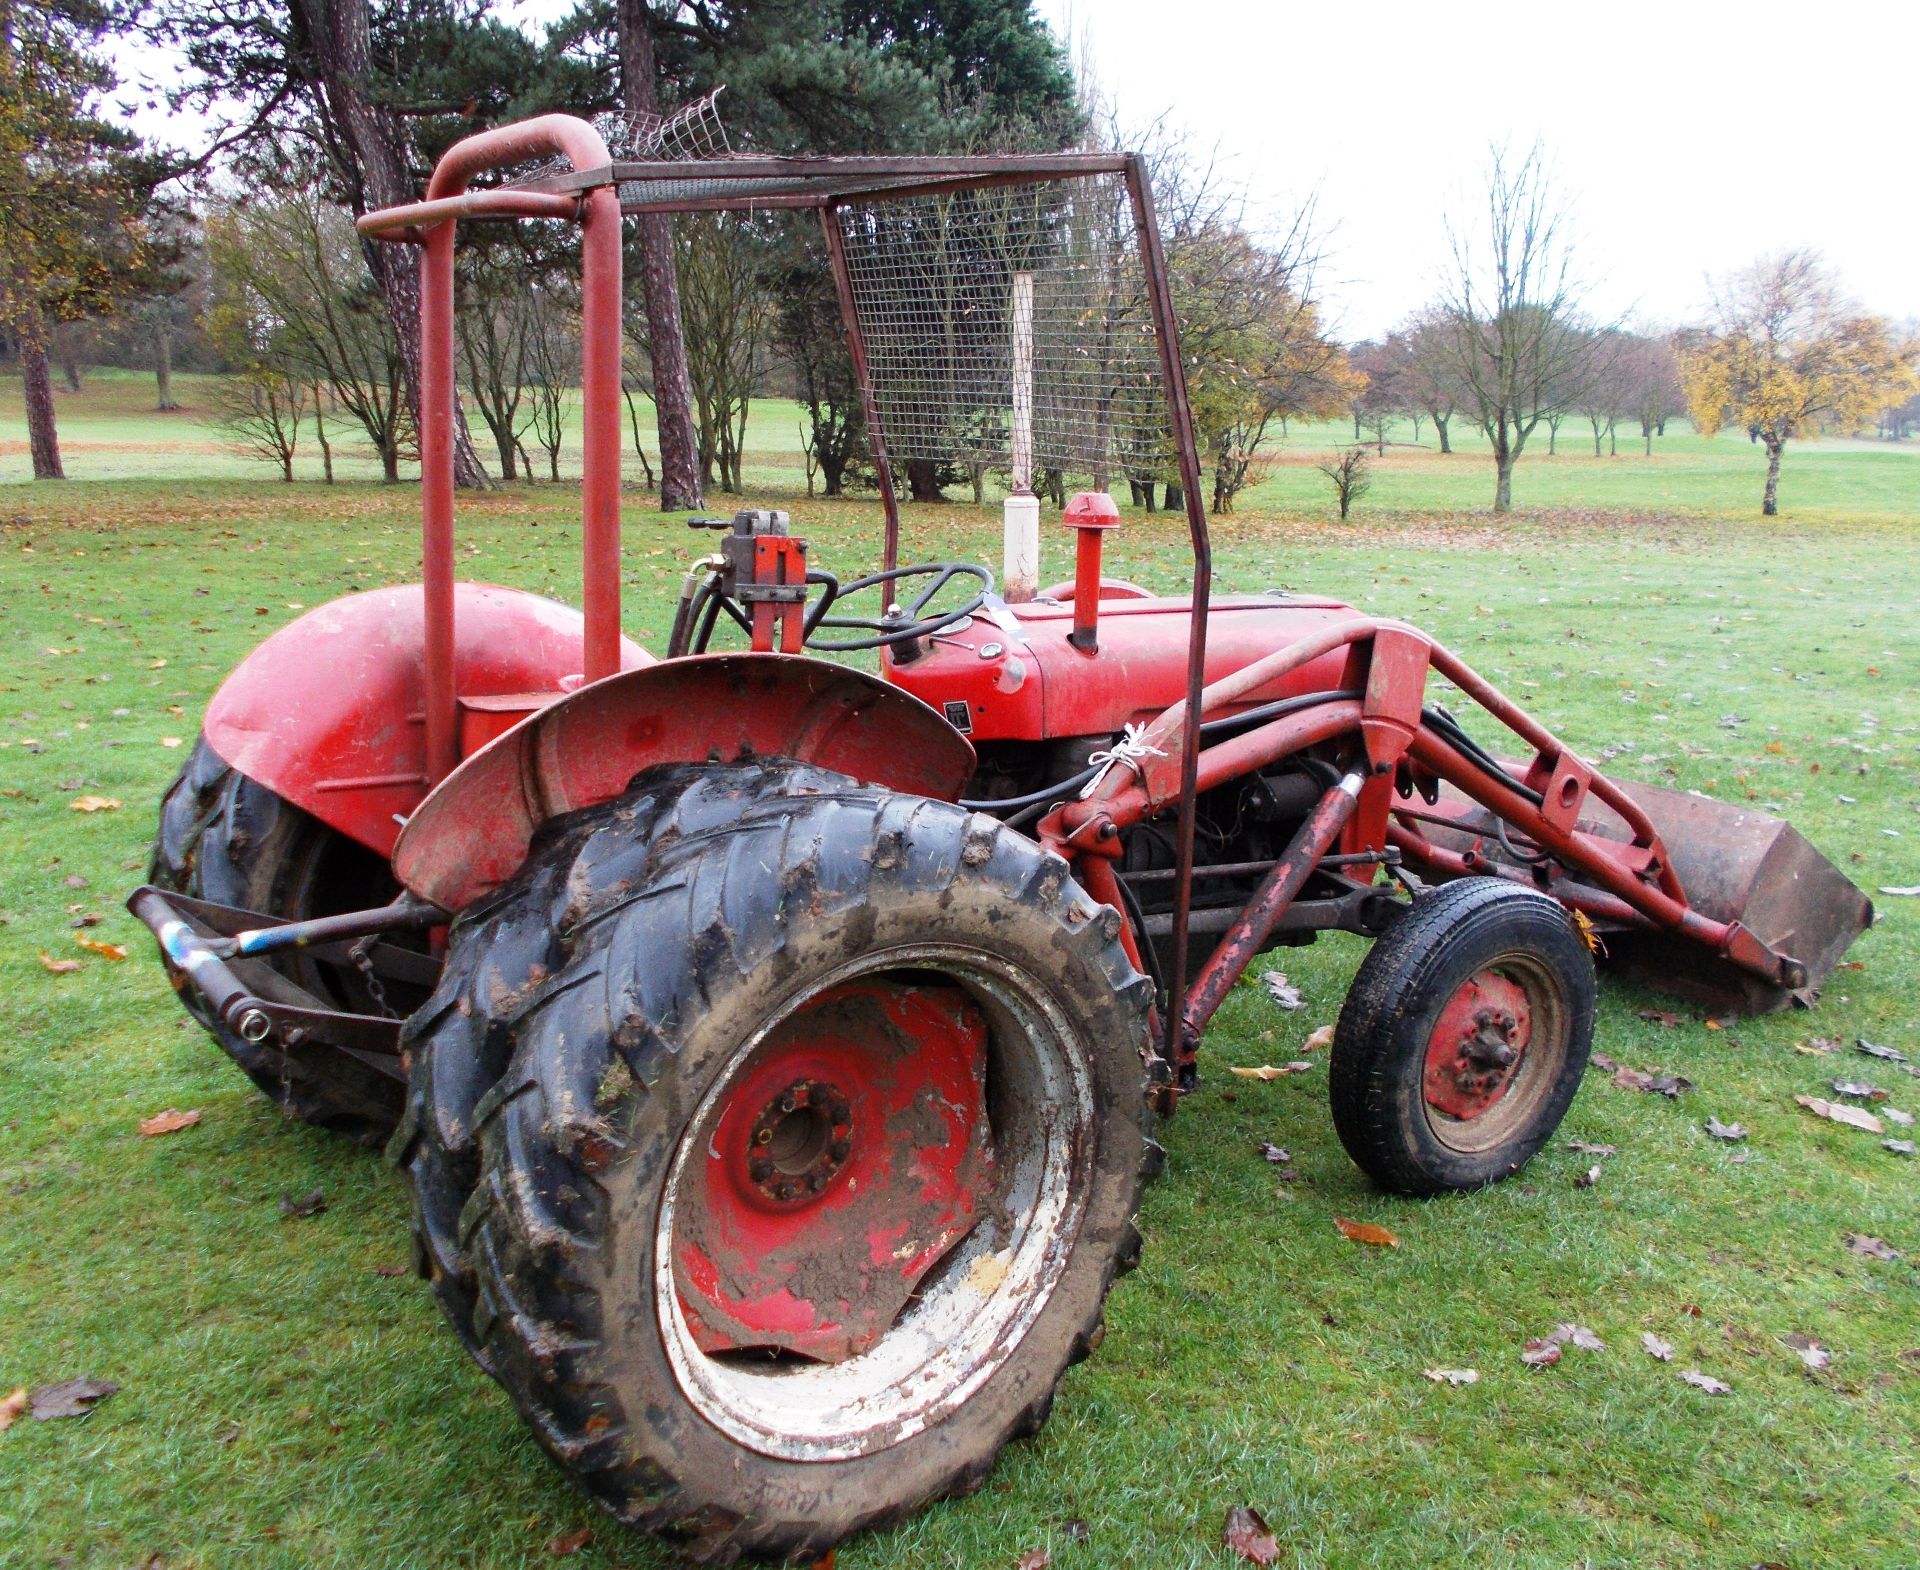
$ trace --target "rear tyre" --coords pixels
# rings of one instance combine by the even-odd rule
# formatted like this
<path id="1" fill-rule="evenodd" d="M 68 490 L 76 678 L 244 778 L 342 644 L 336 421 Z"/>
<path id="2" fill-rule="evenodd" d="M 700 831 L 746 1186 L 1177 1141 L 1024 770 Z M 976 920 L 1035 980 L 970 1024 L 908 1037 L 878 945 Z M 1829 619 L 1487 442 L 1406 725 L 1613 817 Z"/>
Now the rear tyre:
<path id="1" fill-rule="evenodd" d="M 384 905 L 399 892 L 388 868 L 377 856 L 223 762 L 202 737 L 164 797 L 147 881 L 163 890 L 294 920 Z M 376 1147 L 388 1137 L 400 1112 L 401 1083 L 343 1054 L 295 1055 L 273 1040 L 251 1044 L 211 1018 L 189 991 L 182 994 L 189 1010 L 227 1054 L 285 1114 Z M 232 961 L 231 968 L 262 995 L 290 997 L 288 982 L 324 1007 L 371 1014 L 379 1009 L 356 970 L 295 952 L 273 968 L 260 961 Z M 403 1011 L 413 1001 L 395 996 L 394 1005 Z"/>
<path id="2" fill-rule="evenodd" d="M 1484 1186 L 1517 1172 L 1553 1134 L 1578 1088 L 1591 1048 L 1596 991 L 1591 953 L 1563 907 L 1546 895 L 1493 878 L 1465 878 L 1423 894 L 1370 951 L 1355 977 L 1336 1027 L 1330 1066 L 1331 1108 L 1336 1131 L 1352 1159 L 1384 1189 L 1417 1196 Z"/>
<path id="3" fill-rule="evenodd" d="M 491 1369 L 563 1469 L 622 1520 L 678 1541 L 701 1561 L 819 1556 L 847 1535 L 980 1485 L 1005 1442 L 1041 1426 L 1063 1371 L 1097 1344 L 1106 1289 L 1139 1250 L 1134 1215 L 1150 1151 L 1145 1064 L 1150 984 L 1127 964 L 1116 918 L 1072 882 L 1064 863 L 1021 836 L 951 805 L 869 789 L 802 764 L 707 768 L 649 823 L 637 807 L 671 770 L 640 775 L 628 797 L 575 816 L 531 860 L 527 907 L 542 876 L 572 899 L 549 974 L 491 1011 L 511 1060 L 475 1110 L 481 1179 L 462 1221 L 476 1335 Z"/>

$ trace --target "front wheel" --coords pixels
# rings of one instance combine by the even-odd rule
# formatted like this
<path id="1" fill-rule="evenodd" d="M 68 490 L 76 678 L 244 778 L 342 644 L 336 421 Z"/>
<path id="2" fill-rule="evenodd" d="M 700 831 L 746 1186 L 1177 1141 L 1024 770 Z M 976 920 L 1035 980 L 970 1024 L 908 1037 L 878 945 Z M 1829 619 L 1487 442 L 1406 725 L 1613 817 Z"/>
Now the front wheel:
<path id="1" fill-rule="evenodd" d="M 699 1559 L 818 1556 L 850 1533 L 898 1518 L 928 1499 L 977 1488 L 1005 1443 L 1043 1423 L 1062 1373 L 1097 1341 L 1106 1289 L 1139 1248 L 1133 1217 L 1149 1152 L 1145 1064 L 1150 986 L 1126 961 L 1117 918 L 1073 883 L 1064 864 L 1021 836 L 956 807 L 867 788 L 799 764 L 704 770 L 740 804 L 704 832 L 671 833 L 670 814 L 647 829 L 627 797 L 579 816 L 549 850 L 574 901 L 553 972 L 505 1004 L 512 1061 L 476 1110 L 481 1172 L 461 1227 L 475 1287 L 473 1328 L 487 1361 L 558 1462 L 621 1519 L 680 1541 Z M 791 793 L 767 789 L 784 770 Z"/>
<path id="2" fill-rule="evenodd" d="M 1330 1062 L 1331 1109 L 1337 1133 L 1352 1159 L 1383 1188 L 1416 1196 L 1484 1186 L 1517 1172 L 1554 1133 L 1577 1090 L 1591 1049 L 1596 989 L 1591 953 L 1562 906 L 1545 895 L 1496 878 L 1467 878 L 1423 894 L 1369 952 L 1355 977 L 1337 1024 Z"/>

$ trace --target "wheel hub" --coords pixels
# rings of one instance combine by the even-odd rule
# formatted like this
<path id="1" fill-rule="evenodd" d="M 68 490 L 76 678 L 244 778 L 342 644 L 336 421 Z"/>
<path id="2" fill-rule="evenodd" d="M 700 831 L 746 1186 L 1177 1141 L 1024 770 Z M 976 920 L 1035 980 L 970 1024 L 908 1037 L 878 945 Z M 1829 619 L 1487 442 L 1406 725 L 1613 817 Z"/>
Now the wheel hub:
<path id="1" fill-rule="evenodd" d="M 1507 1093 L 1523 1062 L 1531 1034 L 1531 1011 L 1524 987 L 1490 967 L 1469 977 L 1441 1010 L 1430 1036 L 1425 1069 L 1425 1097 L 1429 1106 L 1453 1118 L 1468 1122 L 1490 1111 Z"/>
<path id="2" fill-rule="evenodd" d="M 974 1225 L 992 1180 L 994 1160 L 985 1105 L 987 1030 L 984 1016 L 961 988 L 939 984 L 912 986 L 877 978 L 824 991 L 786 1018 L 731 1076 L 699 1136 L 706 1158 L 684 1193 L 673 1258 L 676 1287 L 695 1345 L 705 1353 L 753 1350 L 791 1353 L 822 1362 L 839 1362 L 868 1348 L 893 1324 L 925 1275 Z"/>

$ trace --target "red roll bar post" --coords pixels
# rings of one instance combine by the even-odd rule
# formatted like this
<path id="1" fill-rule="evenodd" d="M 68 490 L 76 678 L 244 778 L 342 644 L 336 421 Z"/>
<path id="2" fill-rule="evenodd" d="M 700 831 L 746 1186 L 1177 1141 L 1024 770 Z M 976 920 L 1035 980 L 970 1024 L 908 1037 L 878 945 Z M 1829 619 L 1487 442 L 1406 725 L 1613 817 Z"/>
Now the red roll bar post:
<path id="1" fill-rule="evenodd" d="M 453 427 L 457 393 L 454 363 L 454 224 L 463 216 L 576 218 L 582 225 L 583 579 L 583 675 L 592 682 L 620 669 L 620 356 L 622 269 L 619 197 L 612 183 L 592 187 L 576 198 L 529 191 L 466 191 L 467 183 L 479 173 L 546 155 L 565 156 L 578 174 L 606 171 L 611 159 L 603 138 L 586 122 L 566 115 L 550 115 L 468 137 L 448 150 L 436 167 L 423 202 L 367 214 L 358 222 L 361 232 L 378 238 L 424 244 L 421 282 L 420 456 L 422 469 L 425 717 L 427 771 L 433 783 L 446 776 L 459 762 L 454 660 Z"/>

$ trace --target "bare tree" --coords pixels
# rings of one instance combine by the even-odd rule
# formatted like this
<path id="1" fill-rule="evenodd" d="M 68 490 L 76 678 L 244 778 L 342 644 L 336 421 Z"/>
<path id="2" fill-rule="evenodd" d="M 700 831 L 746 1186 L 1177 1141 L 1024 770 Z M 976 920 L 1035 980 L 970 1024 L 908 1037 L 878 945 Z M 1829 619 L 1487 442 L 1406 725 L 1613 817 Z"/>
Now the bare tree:
<path id="1" fill-rule="evenodd" d="M 1595 458 L 1603 455 L 1603 441 L 1617 455 L 1616 423 L 1626 415 L 1632 400 L 1631 373 L 1634 342 L 1627 334 L 1617 331 L 1598 332 L 1581 368 L 1581 376 L 1571 401 L 1575 410 L 1589 421 L 1592 432 Z"/>
<path id="2" fill-rule="evenodd" d="M 1653 436 L 1663 434 L 1667 420 L 1685 411 L 1686 402 L 1671 334 L 1660 333 L 1631 335 L 1623 368 L 1629 416 L 1639 422 L 1645 455 L 1651 457 Z"/>
<path id="3" fill-rule="evenodd" d="M 469 395 L 494 440 L 504 482 L 515 481 L 520 407 L 528 380 L 529 335 L 533 329 L 534 309 L 519 255 L 509 250 L 473 249 L 460 258 L 466 297 L 456 319 L 460 361 Z"/>
<path id="4" fill-rule="evenodd" d="M 1578 319 L 1583 289 L 1574 272 L 1566 221 L 1541 147 L 1537 142 L 1517 164 L 1504 148 L 1492 148 L 1487 174 L 1484 225 L 1448 225 L 1452 261 L 1440 306 L 1454 326 L 1449 341 L 1466 409 L 1488 437 L 1496 467 L 1495 513 L 1512 510 L 1512 472 L 1530 436 L 1548 415 L 1561 413 L 1578 382 L 1595 337 Z"/>
<path id="5" fill-rule="evenodd" d="M 1406 409 L 1423 413 L 1434 422 L 1441 454 L 1451 454 L 1450 422 L 1465 396 L 1458 368 L 1458 356 L 1453 341 L 1456 326 L 1444 312 L 1431 309 L 1417 313 L 1388 335 L 1387 344 L 1395 352 L 1399 386 Z"/>
<path id="6" fill-rule="evenodd" d="M 1364 446 L 1356 445 L 1342 450 L 1334 460 L 1317 466 L 1319 471 L 1328 478 L 1334 489 L 1340 520 L 1346 521 L 1352 504 L 1366 494 L 1372 484 L 1369 454 Z"/>
<path id="7" fill-rule="evenodd" d="M 525 339 L 526 413 L 515 437 L 530 433 L 547 456 L 550 480 L 559 481 L 559 455 L 566 436 L 568 419 L 579 374 L 578 319 L 569 301 L 551 288 L 540 287 L 527 292 L 528 325 Z"/>
<path id="8" fill-rule="evenodd" d="M 701 478 L 728 493 L 740 492 L 744 437 L 759 360 L 770 312 L 750 220 L 731 214 L 698 214 L 684 218 L 674 237 L 695 413 Z"/>

